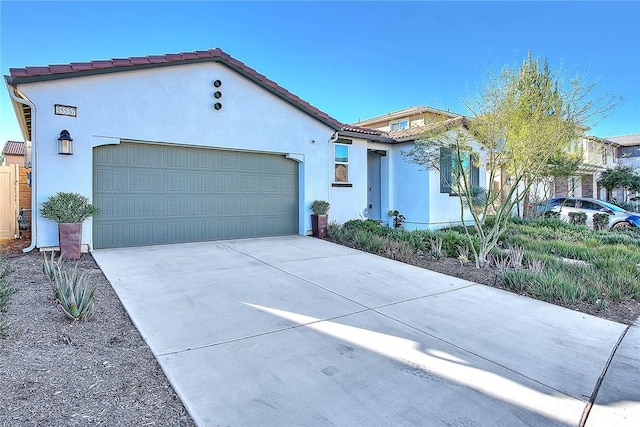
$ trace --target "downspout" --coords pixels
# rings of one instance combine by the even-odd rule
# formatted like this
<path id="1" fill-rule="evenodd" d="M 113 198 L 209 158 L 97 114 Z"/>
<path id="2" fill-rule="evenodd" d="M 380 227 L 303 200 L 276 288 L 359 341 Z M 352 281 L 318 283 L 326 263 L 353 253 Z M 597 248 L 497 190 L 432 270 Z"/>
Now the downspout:
<path id="1" fill-rule="evenodd" d="M 32 195 L 31 212 L 31 244 L 22 251 L 25 253 L 29 252 L 36 248 L 37 215 L 38 211 L 37 200 L 37 179 L 36 175 L 37 165 L 36 160 L 37 156 L 36 143 L 36 126 L 35 124 L 36 110 L 35 106 L 32 102 L 25 98 L 18 97 L 16 94 L 17 87 L 7 81 L 10 98 L 17 103 L 26 105 L 31 108 L 31 171 L 31 191 Z"/>
<path id="2" fill-rule="evenodd" d="M 328 156 L 329 154 L 329 164 L 331 164 L 332 160 L 331 160 L 333 155 L 332 152 L 332 144 L 336 142 L 337 141 L 339 136 L 338 133 L 340 131 L 335 131 L 328 141 L 328 146 L 327 150 L 329 151 Z M 331 195 L 331 187 L 332 189 L 331 183 L 332 179 L 331 177 L 331 173 L 329 173 L 328 180 L 327 179 L 328 187 L 327 191 L 329 196 Z"/>

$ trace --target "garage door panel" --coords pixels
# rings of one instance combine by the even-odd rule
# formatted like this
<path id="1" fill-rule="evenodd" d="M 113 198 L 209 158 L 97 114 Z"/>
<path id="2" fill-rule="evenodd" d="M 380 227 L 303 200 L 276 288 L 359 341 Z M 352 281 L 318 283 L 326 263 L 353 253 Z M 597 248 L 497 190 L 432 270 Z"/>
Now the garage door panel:
<path id="1" fill-rule="evenodd" d="M 298 184 L 297 163 L 282 156 L 264 154 L 132 143 L 123 143 L 116 146 L 97 147 L 94 157 L 94 202 L 102 211 L 94 217 L 94 245 L 98 248 L 129 246 L 296 234 L 298 226 Z"/>

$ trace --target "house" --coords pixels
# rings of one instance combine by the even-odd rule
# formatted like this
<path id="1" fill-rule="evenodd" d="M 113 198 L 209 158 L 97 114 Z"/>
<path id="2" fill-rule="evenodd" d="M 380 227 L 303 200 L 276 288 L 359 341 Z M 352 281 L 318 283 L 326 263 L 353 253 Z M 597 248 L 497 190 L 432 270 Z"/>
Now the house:
<path id="1" fill-rule="evenodd" d="M 398 194 L 393 196 L 393 171 L 399 168 L 388 161 L 400 162 L 395 153 L 394 141 L 378 130 L 343 124 L 219 49 L 205 51 L 12 69 L 5 80 L 25 141 L 31 146 L 33 211 L 37 213 L 41 203 L 58 191 L 77 192 L 89 197 L 102 212 L 83 224 L 83 243 L 89 248 L 101 248 L 310 233 L 310 203 L 317 198 L 331 202 L 330 219 L 340 223 L 367 214 L 369 161 L 373 151 L 380 174 L 380 214 L 391 208 L 389 203 L 398 201 Z M 36 214 L 34 219 L 31 249 L 58 245 L 57 225 Z"/>
<path id="2" fill-rule="evenodd" d="M 553 195 L 556 197 L 587 197 L 605 199 L 607 192 L 597 184 L 600 174 L 608 168 L 611 168 L 618 164 L 618 156 L 617 151 L 619 144 L 611 140 L 594 136 L 583 136 L 572 147 L 573 151 L 581 153 L 582 161 L 574 175 L 568 178 L 557 178 L 554 182 Z"/>
<path id="3" fill-rule="evenodd" d="M 616 156 L 620 164 L 630 166 L 640 172 L 640 134 L 633 134 L 629 135 L 617 136 L 611 137 L 607 137 L 607 140 L 617 144 L 617 149 Z"/>
<path id="4" fill-rule="evenodd" d="M 387 214 L 386 207 L 400 212 L 405 218 L 405 229 L 436 229 L 463 223 L 461 200 L 452 187 L 452 159 L 450 153 L 440 160 L 440 170 L 409 163 L 401 154 L 415 147 L 415 142 L 423 137 L 424 133 L 433 127 L 445 123 L 454 127 L 465 127 L 467 119 L 460 115 L 426 106 L 417 106 L 358 121 L 355 125 L 377 130 L 392 142 L 383 142 L 369 141 L 368 146 L 368 217 L 377 220 L 386 220 Z M 469 178 L 471 185 L 486 187 L 487 173 L 470 161 Z M 464 218 L 465 224 L 472 220 L 472 215 L 467 212 Z"/>
<path id="5" fill-rule="evenodd" d="M 29 234 L 31 205 L 30 168 L 28 152 L 25 142 L 7 141 L 2 149 L 3 164 L 0 168 L 0 238 L 13 238 L 18 235 L 23 238 Z M 19 225 L 18 219 L 22 220 Z"/>
<path id="6" fill-rule="evenodd" d="M 631 167 L 638 173 L 640 173 L 640 133 L 620 136 L 608 137 L 607 140 L 617 144 L 616 157 L 618 160 L 619 164 Z M 614 192 L 617 200 L 622 201 L 628 201 L 628 197 L 634 194 L 628 194 L 628 190 L 620 189 Z"/>
<path id="7" fill-rule="evenodd" d="M 25 165 L 26 147 L 24 143 L 25 142 L 7 141 L 2 151 L 3 159 L 3 165 L 11 165 L 15 164 L 23 166 Z"/>

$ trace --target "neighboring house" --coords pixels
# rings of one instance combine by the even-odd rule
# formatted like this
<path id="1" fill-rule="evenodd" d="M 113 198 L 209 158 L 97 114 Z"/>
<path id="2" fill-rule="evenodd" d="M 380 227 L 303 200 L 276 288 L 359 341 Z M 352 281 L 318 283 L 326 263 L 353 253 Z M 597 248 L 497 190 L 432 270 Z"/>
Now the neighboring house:
<path id="1" fill-rule="evenodd" d="M 606 139 L 612 142 L 618 144 L 617 151 L 617 157 L 619 160 L 620 164 L 630 166 L 640 172 L 640 134 L 634 134 L 630 135 L 610 137 Z"/>
<path id="2" fill-rule="evenodd" d="M 611 140 L 592 136 L 583 136 L 571 149 L 582 153 L 582 162 L 579 166 L 577 172 L 572 176 L 568 178 L 560 178 L 555 180 L 554 185 L 553 197 L 587 197 L 605 199 L 606 193 L 604 189 L 599 187 L 597 183 L 600 174 L 608 168 L 616 167 L 618 160 L 618 156 L 617 151 L 619 144 Z"/>
<path id="3" fill-rule="evenodd" d="M 365 215 L 368 198 L 368 163 L 374 150 L 381 183 L 379 213 L 391 209 L 395 165 L 390 166 L 389 157 L 400 163 L 399 156 L 381 157 L 397 150 L 393 140 L 376 130 L 346 125 L 325 114 L 218 48 L 206 51 L 13 69 L 5 79 L 24 138 L 32 144 L 33 208 L 36 214 L 41 203 L 58 191 L 77 192 L 89 197 L 102 212 L 83 224 L 83 243 L 92 248 L 100 248 L 308 233 L 311 227 L 309 206 L 316 198 L 331 202 L 330 220 L 340 222 Z M 57 225 L 38 215 L 34 215 L 32 244 L 28 249 L 58 245 Z M 415 183 L 403 183 L 403 187 L 413 187 Z M 420 186 L 419 191 L 428 193 L 428 188 Z"/>
<path id="4" fill-rule="evenodd" d="M 4 158 L 3 165 L 11 165 L 16 164 L 21 166 L 25 165 L 26 150 L 24 142 L 7 141 L 2 151 Z"/>
<path id="5" fill-rule="evenodd" d="M 3 159 L 3 165 L 0 169 L 1 180 L 0 187 L 0 237 L 13 237 L 18 236 L 22 237 L 28 234 L 31 205 L 31 195 L 28 151 L 25 142 L 7 141 L 2 149 Z M 17 221 L 19 217 L 24 221 L 20 227 Z"/>
<path id="6" fill-rule="evenodd" d="M 372 141 L 368 143 L 368 218 L 387 221 L 387 208 L 399 211 L 405 218 L 405 229 L 435 229 L 462 223 L 460 198 L 452 188 L 452 155 L 441 150 L 440 171 L 409 163 L 403 158 L 402 153 L 411 150 L 415 144 L 434 124 L 448 121 L 451 125 L 466 127 L 466 120 L 463 116 L 425 106 L 419 106 L 401 110 L 359 121 L 357 125 L 375 129 L 391 140 L 392 144 Z M 486 187 L 486 172 L 473 165 L 469 169 L 470 184 Z M 471 214 L 467 214 L 464 219 L 465 224 L 472 220 Z"/>
<path id="7" fill-rule="evenodd" d="M 607 139 L 612 142 L 618 144 L 616 155 L 619 163 L 633 168 L 636 172 L 640 173 L 640 134 L 631 134 L 622 136 L 608 137 Z M 634 194 L 627 194 L 627 190 L 618 190 L 616 196 L 618 201 L 628 201 L 628 197 Z"/>

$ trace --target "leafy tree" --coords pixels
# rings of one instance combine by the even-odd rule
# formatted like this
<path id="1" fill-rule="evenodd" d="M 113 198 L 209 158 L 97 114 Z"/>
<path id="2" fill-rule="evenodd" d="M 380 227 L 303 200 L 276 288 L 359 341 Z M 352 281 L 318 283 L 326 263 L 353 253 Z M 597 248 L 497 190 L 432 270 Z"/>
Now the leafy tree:
<path id="1" fill-rule="evenodd" d="M 607 201 L 610 197 L 610 193 L 616 189 L 625 189 L 631 192 L 635 192 L 640 191 L 640 176 L 632 167 L 625 165 L 618 165 L 613 168 L 609 168 L 603 172 L 601 174 L 598 180 L 598 184 L 605 188 L 607 192 Z"/>
<path id="2" fill-rule="evenodd" d="M 514 211 L 527 196 L 534 182 L 551 174 L 572 175 L 580 161 L 580 153 L 571 153 L 571 144 L 578 140 L 586 126 L 587 120 L 606 115 L 618 101 L 612 95 L 593 100 L 591 95 L 594 85 L 587 85 L 577 78 L 565 82 L 551 72 L 546 60 L 542 63 L 530 54 L 517 69 L 507 67 L 490 79 L 477 98 L 467 103 L 467 107 L 472 113 L 470 121 L 463 118 L 445 120 L 429 127 L 411 150 L 403 153 L 407 161 L 440 171 L 443 177 L 443 167 L 448 167 L 447 176 L 451 176 L 451 187 L 460 197 L 462 221 L 468 212 L 473 218 L 475 231 L 479 244 L 479 249 L 474 248 L 470 231 L 466 233 L 478 267 L 487 266 L 489 253 L 496 245 Z M 472 163 L 486 168 L 488 184 L 480 207 L 475 200 L 468 171 Z M 452 165 L 442 161 L 442 151 L 451 152 Z M 485 221 L 491 215 L 495 220 Z"/>

